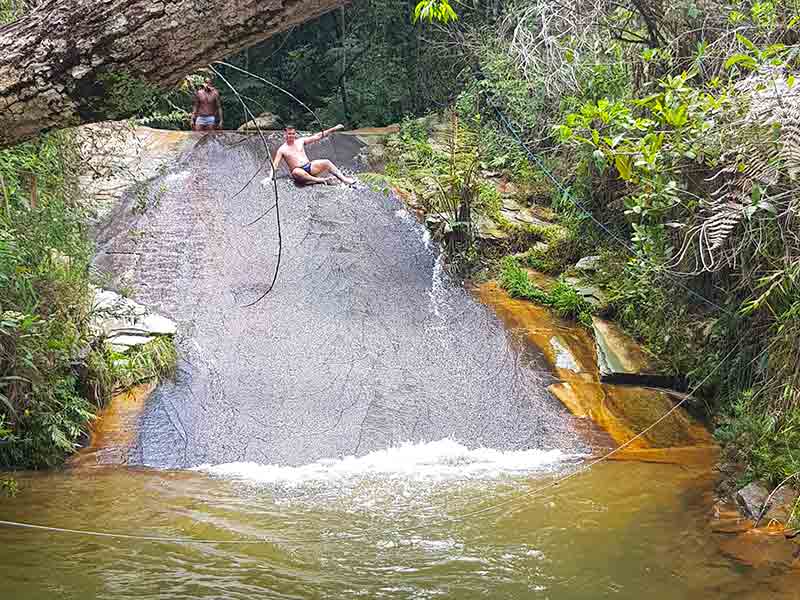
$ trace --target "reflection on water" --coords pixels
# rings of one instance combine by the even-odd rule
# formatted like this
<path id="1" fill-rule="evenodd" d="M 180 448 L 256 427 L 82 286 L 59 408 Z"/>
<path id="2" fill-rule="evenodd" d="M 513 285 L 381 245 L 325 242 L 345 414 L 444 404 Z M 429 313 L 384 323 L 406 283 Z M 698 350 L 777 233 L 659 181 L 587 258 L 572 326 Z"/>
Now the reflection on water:
<path id="1" fill-rule="evenodd" d="M 243 468 L 232 476 L 219 469 L 212 479 L 204 473 L 98 469 L 20 477 L 20 496 L 0 503 L 0 519 L 105 531 L 224 540 L 271 540 L 257 545 L 182 544 L 105 539 L 18 529 L 1 528 L 0 562 L 3 566 L 3 596 L 22 600 L 44 598 L 479 598 L 549 598 L 553 599 L 640 598 L 645 592 L 649 599 L 796 597 L 787 579 L 770 579 L 770 568 L 748 569 L 718 553 L 718 540 L 709 531 L 704 496 L 714 483 L 698 472 L 681 466 L 638 463 L 605 463 L 543 495 L 526 498 L 525 493 L 547 481 L 553 468 L 566 468 L 558 456 L 534 462 L 508 470 L 497 468 L 505 459 L 465 456 L 452 446 L 439 457 L 458 455 L 447 474 L 431 477 L 401 475 L 386 468 L 366 469 L 363 476 L 340 465 L 341 485 L 325 485 L 322 494 L 316 477 L 268 476 Z M 471 478 L 469 466 L 477 461 L 496 465 Z M 459 461 L 464 467 L 464 476 L 457 475 Z"/>

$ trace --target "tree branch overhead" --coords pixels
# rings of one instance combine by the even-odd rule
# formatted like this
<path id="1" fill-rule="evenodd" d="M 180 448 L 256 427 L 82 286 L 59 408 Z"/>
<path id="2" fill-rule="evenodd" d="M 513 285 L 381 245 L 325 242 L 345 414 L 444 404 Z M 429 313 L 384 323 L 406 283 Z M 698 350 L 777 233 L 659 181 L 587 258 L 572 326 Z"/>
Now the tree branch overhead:
<path id="1" fill-rule="evenodd" d="M 301 23 L 312 20 L 345 4 L 348 0 L 180 0 L 169 2 L 146 0 L 49 0 L 22 18 L 0 29 L 0 148 L 22 142 L 46 130 L 106 119 L 120 108 L 114 105 L 125 100 L 124 94 L 142 82 L 159 87 L 174 85 L 184 76 L 213 61 L 224 58 Z"/>

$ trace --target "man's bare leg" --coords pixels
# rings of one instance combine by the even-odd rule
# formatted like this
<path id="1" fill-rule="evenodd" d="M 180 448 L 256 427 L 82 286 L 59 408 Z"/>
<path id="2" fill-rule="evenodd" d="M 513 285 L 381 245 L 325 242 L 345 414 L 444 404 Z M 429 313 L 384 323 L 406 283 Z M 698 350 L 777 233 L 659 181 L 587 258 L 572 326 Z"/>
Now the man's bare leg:
<path id="1" fill-rule="evenodd" d="M 308 185 L 313 184 L 330 184 L 330 178 L 322 178 L 308 173 L 303 169 L 298 167 L 293 170 L 291 174 L 293 179 L 297 182 Z"/>
<path id="2" fill-rule="evenodd" d="M 346 176 L 329 160 L 324 159 L 322 160 L 315 160 L 311 162 L 311 171 L 314 176 L 319 175 L 325 172 L 329 172 L 335 176 L 338 179 L 347 185 L 352 185 L 356 180 Z"/>

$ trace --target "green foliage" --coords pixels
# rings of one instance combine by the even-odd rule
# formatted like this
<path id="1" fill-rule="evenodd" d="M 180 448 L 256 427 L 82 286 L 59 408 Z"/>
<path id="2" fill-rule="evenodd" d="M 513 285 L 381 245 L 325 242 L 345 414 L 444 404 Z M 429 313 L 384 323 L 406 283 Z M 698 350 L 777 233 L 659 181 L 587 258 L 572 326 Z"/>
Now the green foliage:
<path id="1" fill-rule="evenodd" d="M 95 406 L 106 402 L 113 391 L 147 378 L 166 376 L 174 369 L 175 353 L 171 340 L 158 340 L 123 359 L 98 346 L 89 328 L 92 297 L 89 278 L 89 266 L 92 250 L 85 227 L 86 216 L 73 195 L 76 185 L 74 177 L 79 159 L 72 133 L 64 132 L 46 136 L 33 142 L 0 151 L 0 186 L 2 190 L 0 213 L 0 468 L 38 468 L 58 465 L 76 447 L 94 415 Z"/>
<path id="2" fill-rule="evenodd" d="M 698 366 L 698 354 L 702 352 L 701 340 L 696 339 L 698 326 L 706 325 L 690 313 L 690 306 L 682 291 L 672 285 L 669 278 L 651 264 L 635 259 L 620 262 L 619 257 L 609 253 L 603 263 L 607 266 L 598 279 L 604 285 L 608 298 L 610 312 L 614 319 L 639 340 L 655 355 L 661 358 L 672 372 L 683 374 L 692 372 Z"/>
<path id="3" fill-rule="evenodd" d="M 420 115 L 445 105 L 457 89 L 461 75 L 452 65 L 461 59 L 459 49 L 448 43 L 448 32 L 442 27 L 420 27 L 411 21 L 417 2 L 386 2 L 382 0 L 355 0 L 344 8 L 302 25 L 231 58 L 229 62 L 281 85 L 314 110 L 325 125 L 341 122 L 351 127 L 384 125 L 398 122 L 408 114 Z M 280 116 L 283 122 L 291 122 L 306 129 L 320 127 L 314 117 L 292 99 L 242 74 L 228 71 L 224 75 L 243 94 L 255 113 L 271 112 Z M 431 0 L 420 6 L 419 17 L 424 20 L 446 18 L 452 27 L 454 12 L 449 2 Z M 227 122 L 239 123 L 245 120 L 241 105 L 224 85 L 220 85 Z M 475 23 L 485 14 L 480 2 L 472 6 L 459 7 L 459 24 Z"/>
<path id="4" fill-rule="evenodd" d="M 726 93 L 714 95 L 690 85 L 691 74 L 683 73 L 677 77 L 670 76 L 659 82 L 659 91 L 644 98 L 626 102 L 602 100 L 585 104 L 579 112 L 567 115 L 563 123 L 556 128 L 562 142 L 573 144 L 579 151 L 587 173 L 589 165 L 601 173 L 617 177 L 627 184 L 628 193 L 622 197 L 632 232 L 631 241 L 644 255 L 657 260 L 668 258 L 672 252 L 668 227 L 675 225 L 670 218 L 683 211 L 695 209 L 698 205 L 694 191 L 687 188 L 687 181 L 680 178 L 681 170 L 698 164 L 709 163 L 719 156 L 718 136 L 710 135 L 716 116 L 727 102 Z"/>
<path id="5" fill-rule="evenodd" d="M 480 92 L 491 97 L 498 107 L 523 129 L 522 136 L 541 134 L 537 130 L 541 125 L 542 117 L 550 114 L 551 107 L 546 105 L 543 89 L 521 78 L 516 61 L 502 49 L 491 45 L 482 49 L 480 64 L 484 78 L 475 84 Z"/>
<path id="6" fill-rule="evenodd" d="M 26 2 L 23 0 L 0 0 L 0 23 L 9 23 L 14 21 L 23 15 L 27 10 Z"/>
<path id="7" fill-rule="evenodd" d="M 478 195 L 475 207 L 478 211 L 494 219 L 499 218 L 500 209 L 502 208 L 502 198 L 496 186 L 491 182 L 483 181 L 479 181 L 478 186 Z"/>
<path id="8" fill-rule="evenodd" d="M 537 181 L 538 174 L 530 163 L 527 156 L 519 147 L 516 141 L 498 127 L 496 123 L 491 119 L 491 114 L 487 118 L 481 114 L 479 98 L 481 97 L 477 86 L 473 84 L 469 86 L 459 95 L 455 105 L 455 110 L 463 122 L 474 124 L 474 129 L 478 136 L 477 143 L 480 149 L 480 167 L 485 170 L 492 171 L 499 171 L 507 178 L 524 185 L 529 185 Z"/>
<path id="9" fill-rule="evenodd" d="M 86 359 L 86 374 L 83 383 L 85 393 L 98 407 L 106 404 L 114 395 L 138 385 L 149 381 L 170 379 L 174 376 L 177 362 L 177 351 L 172 337 L 159 336 L 149 343 L 134 347 L 124 353 L 114 351 L 109 344 L 103 343 L 91 351 Z"/>
<path id="10" fill-rule="evenodd" d="M 18 493 L 18 485 L 15 479 L 7 477 L 0 477 L 0 496 L 13 497 Z M 0 413 L 0 441 L 7 439 L 12 434 L 11 430 L 5 427 L 5 416 Z"/>
<path id="11" fill-rule="evenodd" d="M 594 309 L 574 288 L 562 280 L 558 281 L 550 291 L 544 291 L 533 283 L 526 272 L 513 257 L 506 257 L 501 264 L 500 282 L 503 288 L 513 297 L 532 301 L 552 308 L 560 317 L 574 319 L 586 325 L 590 325 Z"/>
<path id="12" fill-rule="evenodd" d="M 525 299 L 544 304 L 548 304 L 548 295 L 531 281 L 526 271 L 521 268 L 513 257 L 506 257 L 501 264 L 500 282 L 503 288 L 508 292 L 511 297 Z"/>
<path id="13" fill-rule="evenodd" d="M 19 489 L 17 481 L 11 478 L 7 478 L 3 477 L 5 478 L 0 478 L 0 496 L 13 497 L 17 494 Z"/>
<path id="14" fill-rule="evenodd" d="M 422 20 L 426 20 L 430 23 L 437 21 L 446 24 L 452 21 L 455 21 L 459 18 L 447 0 L 422 0 L 416 5 L 412 19 L 414 23 Z"/>
<path id="15" fill-rule="evenodd" d="M 177 362 L 177 352 L 172 337 L 161 336 L 144 345 L 135 347 L 124 355 L 107 349 L 106 359 L 111 368 L 112 393 L 119 392 L 146 381 L 168 379 L 174 376 Z"/>
<path id="16" fill-rule="evenodd" d="M 19 488 L 16 480 L 9 477 L 0 477 L 0 497 L 5 496 L 11 498 L 17 495 Z M 0 417 L 0 437 L 2 437 L 8 433 L 8 430 L 3 431 L 2 417 Z"/>
<path id="17" fill-rule="evenodd" d="M 81 212 L 74 206 L 68 193 L 72 185 L 69 176 L 74 149 L 70 134 L 62 133 L 0 152 L 0 176 L 6 205 L 0 213 L 0 390 L 4 401 L 0 406 L 0 413 L 5 419 L 7 433 L 0 447 L 0 467 L 55 465 L 63 455 L 73 449 L 85 425 L 93 416 L 91 406 L 80 396 L 78 382 L 73 371 L 73 359 L 88 342 L 86 332 L 90 303 L 88 272 L 90 253 Z"/>
<path id="18" fill-rule="evenodd" d="M 800 471 L 800 412 L 796 408 L 789 413 L 780 417 L 765 409 L 763 399 L 759 399 L 751 390 L 745 390 L 730 407 L 717 431 L 717 435 L 721 441 L 727 444 L 731 457 L 747 467 L 743 484 L 756 479 L 765 480 L 776 485 L 789 476 Z"/>
<path id="19" fill-rule="evenodd" d="M 126 118 L 132 115 L 143 113 L 154 106 L 158 102 L 159 94 L 157 89 L 139 78 L 124 72 L 110 72 L 102 74 L 97 80 L 103 89 L 102 106 L 103 113 L 110 119 L 117 119 Z"/>
<path id="20" fill-rule="evenodd" d="M 724 63 L 724 68 L 729 69 L 736 67 L 752 71 L 762 67 L 768 66 L 777 67 L 788 66 L 784 63 L 783 58 L 790 50 L 783 44 L 773 44 L 764 49 L 760 49 L 750 40 L 737 32 L 736 38 L 743 47 L 743 51 L 731 55 Z"/>

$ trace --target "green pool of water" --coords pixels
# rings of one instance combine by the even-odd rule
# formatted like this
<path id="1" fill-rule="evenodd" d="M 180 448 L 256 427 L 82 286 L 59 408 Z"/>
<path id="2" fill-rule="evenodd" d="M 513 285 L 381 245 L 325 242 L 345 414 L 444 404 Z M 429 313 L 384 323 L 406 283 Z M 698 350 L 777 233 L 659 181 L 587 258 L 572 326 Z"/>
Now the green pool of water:
<path id="1" fill-rule="evenodd" d="M 215 477 L 205 473 L 105 468 L 19 476 L 20 494 L 0 501 L 0 519 L 76 529 L 225 541 L 262 540 L 255 544 L 184 543 L 105 538 L 7 527 L 0 528 L 1 595 L 8 599 L 85 598 L 444 598 L 573 599 L 628 598 L 666 599 L 798 597 L 786 575 L 737 563 L 719 551 L 719 537 L 709 532 L 708 495 L 714 483 L 706 472 L 682 466 L 607 462 L 540 495 L 527 495 L 555 474 L 478 477 L 348 476 L 338 481 L 319 482 L 274 478 L 269 482 Z"/>

